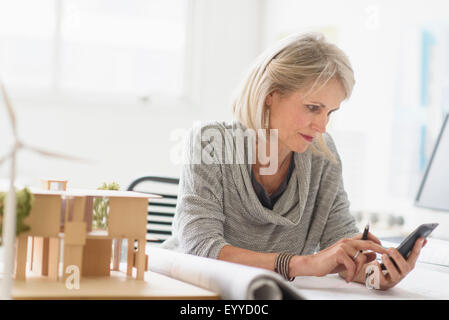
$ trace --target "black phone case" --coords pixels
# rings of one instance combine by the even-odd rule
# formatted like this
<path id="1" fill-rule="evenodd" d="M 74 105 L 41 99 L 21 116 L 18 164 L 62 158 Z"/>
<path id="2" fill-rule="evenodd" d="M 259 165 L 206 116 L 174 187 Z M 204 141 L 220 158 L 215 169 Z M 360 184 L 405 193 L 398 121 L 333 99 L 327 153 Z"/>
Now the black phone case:
<path id="1" fill-rule="evenodd" d="M 438 225 L 438 223 L 432 223 L 428 224 L 422 224 L 417 228 L 408 236 L 407 236 L 397 248 L 397 249 L 406 260 L 411 252 L 418 238 L 422 237 L 427 238 L 430 234 Z M 386 270 L 386 269 L 383 263 L 381 263 L 382 270 Z M 393 259 L 390 257 L 395 266 L 397 266 Z"/>

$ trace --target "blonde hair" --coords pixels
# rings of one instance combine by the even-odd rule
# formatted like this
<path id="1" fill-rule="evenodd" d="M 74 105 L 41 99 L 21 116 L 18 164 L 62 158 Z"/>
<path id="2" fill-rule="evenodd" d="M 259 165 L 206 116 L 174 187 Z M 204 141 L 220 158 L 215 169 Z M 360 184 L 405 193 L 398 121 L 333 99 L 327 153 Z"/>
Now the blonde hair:
<path id="1" fill-rule="evenodd" d="M 353 71 L 348 58 L 343 51 L 333 44 L 327 42 L 321 33 L 309 33 L 300 35 L 293 35 L 286 38 L 267 50 L 258 57 L 239 88 L 233 102 L 233 109 L 234 117 L 247 127 L 255 130 L 260 129 L 265 129 L 266 106 L 265 101 L 268 94 L 277 91 L 282 94 L 287 94 L 297 90 L 309 88 L 307 94 L 324 86 L 328 81 L 334 78 L 339 80 L 345 91 L 345 99 L 349 98 L 355 83 Z M 316 145 L 311 145 L 311 151 L 324 155 L 334 162 L 335 158 L 329 149 L 322 135 L 317 135 Z"/>

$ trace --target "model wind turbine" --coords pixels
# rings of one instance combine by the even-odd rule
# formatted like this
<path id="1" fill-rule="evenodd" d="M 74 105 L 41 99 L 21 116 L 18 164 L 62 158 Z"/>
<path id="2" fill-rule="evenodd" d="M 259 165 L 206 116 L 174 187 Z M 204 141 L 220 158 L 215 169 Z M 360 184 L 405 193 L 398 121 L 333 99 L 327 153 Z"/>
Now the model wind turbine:
<path id="1" fill-rule="evenodd" d="M 4 251 L 4 268 L 3 277 L 0 295 L 0 299 L 10 299 L 11 297 L 13 280 L 14 264 L 14 251 L 16 232 L 16 199 L 15 184 L 16 162 L 17 152 L 22 149 L 26 149 L 37 153 L 43 156 L 49 157 L 60 158 L 68 160 L 81 161 L 86 161 L 82 159 L 56 153 L 50 152 L 31 146 L 25 144 L 18 138 L 16 122 L 16 118 L 4 85 L 0 79 L 0 87 L 11 125 L 14 142 L 11 151 L 4 156 L 0 158 L 0 165 L 9 159 L 10 161 L 10 182 L 9 191 L 6 199 L 4 216 L 3 219 L 3 239 L 2 244 L 4 248 L 3 253 Z"/>

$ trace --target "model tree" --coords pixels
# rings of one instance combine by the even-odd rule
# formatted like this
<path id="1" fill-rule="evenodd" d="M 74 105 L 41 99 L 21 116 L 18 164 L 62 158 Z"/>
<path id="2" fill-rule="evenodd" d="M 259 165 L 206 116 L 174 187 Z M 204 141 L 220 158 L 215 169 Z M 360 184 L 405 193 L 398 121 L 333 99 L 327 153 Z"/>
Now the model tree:
<path id="1" fill-rule="evenodd" d="M 24 223 L 25 218 L 28 216 L 31 210 L 34 198 L 32 194 L 28 188 L 21 189 L 23 190 L 16 191 L 16 236 L 23 232 L 30 230 L 29 226 Z M 2 225 L 3 215 L 7 193 L 1 191 L 0 196 L 0 235 L 2 235 Z"/>
<path id="2" fill-rule="evenodd" d="M 109 203 L 109 199 L 105 198 L 97 198 L 94 200 L 93 211 L 93 227 L 96 229 L 106 229 L 108 224 Z M 96 189 L 100 190 L 119 190 L 120 188 L 119 184 L 113 182 L 109 184 L 103 183 L 104 184 L 100 187 Z"/>

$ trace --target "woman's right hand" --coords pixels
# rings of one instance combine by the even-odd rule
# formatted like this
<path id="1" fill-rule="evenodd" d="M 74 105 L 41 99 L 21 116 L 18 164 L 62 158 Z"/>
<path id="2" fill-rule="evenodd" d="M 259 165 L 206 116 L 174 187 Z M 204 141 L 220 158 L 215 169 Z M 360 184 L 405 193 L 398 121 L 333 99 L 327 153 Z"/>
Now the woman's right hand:
<path id="1" fill-rule="evenodd" d="M 300 271 L 294 272 L 298 275 L 323 276 L 333 273 L 338 273 L 345 271 L 347 282 L 351 282 L 361 269 L 364 264 L 377 258 L 375 253 L 385 254 L 388 251 L 380 245 L 375 237 L 370 240 L 360 240 L 360 235 L 353 238 L 345 238 L 340 240 L 331 246 L 312 255 L 304 256 L 296 256 L 302 258 L 298 262 L 295 269 Z M 354 261 L 353 258 L 358 251 L 363 251 Z M 372 252 L 363 252 L 367 250 Z"/>

